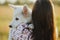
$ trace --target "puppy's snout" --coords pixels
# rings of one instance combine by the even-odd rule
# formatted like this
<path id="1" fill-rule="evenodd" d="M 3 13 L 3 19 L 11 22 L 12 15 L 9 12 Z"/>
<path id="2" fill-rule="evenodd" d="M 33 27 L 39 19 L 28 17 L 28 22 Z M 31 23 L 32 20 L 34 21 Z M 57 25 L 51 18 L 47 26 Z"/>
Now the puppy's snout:
<path id="1" fill-rule="evenodd" d="M 12 25 L 9 25 L 10 28 L 12 28 Z"/>

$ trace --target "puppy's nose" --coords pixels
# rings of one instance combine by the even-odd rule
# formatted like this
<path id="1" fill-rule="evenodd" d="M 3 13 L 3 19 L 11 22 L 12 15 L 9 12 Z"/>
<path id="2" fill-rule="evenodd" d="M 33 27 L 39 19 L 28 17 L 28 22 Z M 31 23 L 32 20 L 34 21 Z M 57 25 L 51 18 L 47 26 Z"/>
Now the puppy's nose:
<path id="1" fill-rule="evenodd" d="M 12 28 L 12 25 L 9 25 L 10 28 Z"/>

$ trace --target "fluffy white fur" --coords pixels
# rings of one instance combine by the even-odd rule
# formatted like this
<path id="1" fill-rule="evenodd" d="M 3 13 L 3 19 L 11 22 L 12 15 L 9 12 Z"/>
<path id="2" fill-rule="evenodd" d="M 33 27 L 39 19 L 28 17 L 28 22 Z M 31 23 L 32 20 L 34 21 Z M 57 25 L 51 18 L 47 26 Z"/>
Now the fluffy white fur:
<path id="1" fill-rule="evenodd" d="M 10 5 L 10 7 L 12 7 L 14 11 L 13 18 L 13 19 L 10 25 L 12 25 L 12 27 L 17 27 L 18 25 L 19 24 L 24 22 L 25 23 L 32 21 L 31 20 L 31 12 L 32 12 L 30 8 L 29 9 L 27 5 L 19 6 Z M 23 11 L 23 7 L 26 7 L 27 9 L 27 17 L 24 16 Z M 19 20 L 17 21 L 14 19 L 19 18 Z"/>
<path id="2" fill-rule="evenodd" d="M 21 6 L 11 5 L 10 3 L 9 5 L 14 10 L 13 19 L 12 22 L 10 24 L 12 26 L 12 28 L 10 28 L 10 32 L 9 32 L 9 39 L 8 40 L 12 40 L 11 36 L 12 34 L 11 34 L 11 31 L 12 29 L 16 29 L 16 28 L 19 24 L 21 24 L 21 23 L 26 23 L 31 21 L 31 13 L 32 13 L 32 10 L 27 5 L 23 5 L 24 6 L 20 5 Z M 25 9 L 27 9 L 27 11 L 26 11 L 26 15 L 24 11 L 25 11 Z M 29 25 L 31 29 L 32 27 L 31 25 Z M 17 17 L 19 20 L 16 20 Z M 24 9 L 24 8 L 26 8 Z"/>

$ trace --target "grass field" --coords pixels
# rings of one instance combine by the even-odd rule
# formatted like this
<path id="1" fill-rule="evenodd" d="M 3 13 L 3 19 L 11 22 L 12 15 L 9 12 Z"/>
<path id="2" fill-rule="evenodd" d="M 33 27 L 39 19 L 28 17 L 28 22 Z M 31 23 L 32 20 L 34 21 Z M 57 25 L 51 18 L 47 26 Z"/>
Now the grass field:
<path id="1" fill-rule="evenodd" d="M 0 6 L 0 40 L 7 40 L 8 35 L 9 27 L 8 27 L 10 22 L 12 19 L 13 13 L 13 9 L 12 9 L 7 6 Z M 59 34 L 60 32 L 60 6 L 56 6 L 55 4 L 55 13 L 57 18 L 56 18 L 58 30 Z M 60 40 L 60 36 L 59 39 L 57 40 Z"/>

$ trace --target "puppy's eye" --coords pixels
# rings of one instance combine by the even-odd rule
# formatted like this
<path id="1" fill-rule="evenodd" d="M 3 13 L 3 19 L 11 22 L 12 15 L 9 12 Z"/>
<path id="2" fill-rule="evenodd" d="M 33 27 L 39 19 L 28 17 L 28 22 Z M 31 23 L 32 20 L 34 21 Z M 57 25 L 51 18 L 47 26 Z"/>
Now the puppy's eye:
<path id="1" fill-rule="evenodd" d="M 19 18 L 14 19 L 17 20 L 19 20 Z"/>

